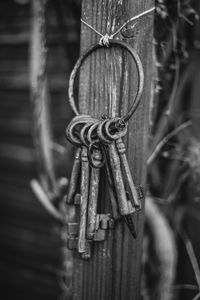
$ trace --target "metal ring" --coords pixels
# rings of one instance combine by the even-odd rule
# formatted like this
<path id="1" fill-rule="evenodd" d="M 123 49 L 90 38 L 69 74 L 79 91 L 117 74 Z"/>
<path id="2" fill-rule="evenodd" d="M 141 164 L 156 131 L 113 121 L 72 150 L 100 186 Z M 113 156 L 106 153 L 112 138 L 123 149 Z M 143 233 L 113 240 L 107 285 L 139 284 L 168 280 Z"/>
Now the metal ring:
<path id="1" fill-rule="evenodd" d="M 81 130 L 80 133 L 79 138 L 80 136 L 80 140 L 84 146 L 85 145 L 87 147 L 89 146 L 91 142 L 87 139 L 87 135 L 86 132 L 90 127 L 94 125 L 94 123 L 92 122 L 85 124 Z"/>
<path id="2" fill-rule="evenodd" d="M 102 145 L 95 141 L 94 141 L 89 145 L 88 150 L 88 160 L 91 166 L 91 167 L 96 168 L 101 168 L 105 165 L 106 161 L 105 151 L 104 150 L 103 145 Z M 102 156 L 102 161 L 97 165 L 93 162 L 92 155 L 93 148 L 100 151 Z"/>
<path id="3" fill-rule="evenodd" d="M 79 115 L 74 117 L 67 127 L 65 134 L 66 137 L 73 145 L 78 146 L 82 145 L 82 142 L 80 140 L 80 136 L 79 138 L 75 136 L 74 131 L 75 127 L 79 125 L 82 125 L 90 123 L 97 121 L 97 119 L 90 117 L 92 116 L 86 115 Z"/>
<path id="4" fill-rule="evenodd" d="M 103 128 L 106 123 L 108 120 L 107 118 L 106 120 L 102 121 L 99 125 L 97 129 L 97 135 L 100 140 L 104 143 L 106 144 L 110 144 L 112 141 L 106 137 L 104 133 L 103 135 Z"/>
<path id="5" fill-rule="evenodd" d="M 121 138 L 125 136 L 127 132 L 127 123 L 126 125 L 121 131 L 117 131 L 117 133 L 112 134 L 109 130 L 110 128 L 109 127 L 114 123 L 116 124 L 120 119 L 119 117 L 115 117 L 115 118 L 110 119 L 106 121 L 105 126 L 105 133 L 108 139 L 112 140 L 110 141 L 117 140 L 119 138 Z"/>
<path id="6" fill-rule="evenodd" d="M 138 73 L 138 86 L 137 91 L 134 102 L 133 103 L 130 109 L 125 116 L 122 117 L 123 121 L 127 122 L 136 110 L 141 98 L 144 82 L 144 76 L 143 67 L 140 59 L 136 51 L 128 44 L 122 41 L 113 39 L 109 39 L 110 47 L 115 46 L 119 46 L 127 50 L 131 55 L 136 65 L 136 66 Z M 69 86 L 68 90 L 69 102 L 70 104 L 72 109 L 76 115 L 80 114 L 76 106 L 74 96 L 74 83 L 76 75 L 82 64 L 87 57 L 93 52 L 105 46 L 102 46 L 98 44 L 92 45 L 87 51 L 82 54 L 76 63 L 71 73 L 69 81 Z"/>
<path id="7" fill-rule="evenodd" d="M 102 121 L 97 121 L 99 122 L 94 123 L 89 129 L 87 133 L 87 140 L 91 143 L 94 141 L 98 142 L 98 138 L 96 133 L 94 136 L 94 140 L 93 138 L 93 134 L 94 132 L 97 128 L 101 122 Z"/>

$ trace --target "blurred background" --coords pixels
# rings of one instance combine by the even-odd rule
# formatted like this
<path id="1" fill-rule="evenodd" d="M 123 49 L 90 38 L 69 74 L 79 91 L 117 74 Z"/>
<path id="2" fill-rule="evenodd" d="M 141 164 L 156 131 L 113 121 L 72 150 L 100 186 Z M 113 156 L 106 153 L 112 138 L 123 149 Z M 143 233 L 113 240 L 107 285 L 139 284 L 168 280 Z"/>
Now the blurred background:
<path id="1" fill-rule="evenodd" d="M 45 34 L 46 45 L 41 45 L 41 39 L 34 41 L 34 35 L 38 29 L 37 8 L 28 0 L 0 0 L 0 135 L 0 270 L 0 300 L 27 299 L 70 299 L 72 266 L 70 253 L 66 249 L 66 229 L 56 212 L 63 210 L 59 201 L 66 186 L 66 178 L 70 177 L 72 148 L 65 141 L 64 134 L 66 126 L 73 115 L 67 101 L 67 92 L 69 75 L 79 54 L 81 0 L 48 0 L 45 15 L 46 22 L 45 28 L 40 37 Z M 196 0 L 157 0 L 155 19 L 155 38 L 152 44 L 154 48 L 154 85 L 152 89 L 148 167 L 148 183 L 146 205 L 146 216 L 143 257 L 143 272 L 141 294 L 141 299 L 187 299 L 200 299 L 200 184 L 200 65 L 200 2 Z M 42 107 L 36 105 L 38 97 L 34 91 L 34 62 L 37 66 L 37 48 L 35 53 L 34 43 L 39 43 L 38 49 L 47 49 L 43 57 L 39 57 L 41 76 L 47 100 L 44 104 L 48 106 L 49 112 L 47 123 L 52 129 L 37 130 L 44 125 L 39 125 Z M 51 137 L 52 141 L 43 139 L 44 147 L 50 147 L 54 163 L 52 167 L 48 165 L 51 157 L 42 165 L 41 140 L 44 133 Z M 55 208 L 53 212 L 46 202 L 45 197 L 41 196 L 41 187 L 37 178 L 42 182 Z M 55 187 L 59 185 L 60 189 L 55 191 Z"/>
<path id="2" fill-rule="evenodd" d="M 30 60 L 31 52 L 30 48 L 33 28 L 33 8 L 30 1 L 1 0 L 0 5 L 0 118 L 1 125 L 0 133 L 1 137 L 0 146 L 0 267 L 0 299 L 58 299 L 62 293 L 62 264 L 61 223 L 57 222 L 42 206 L 30 187 L 31 180 L 38 177 L 37 159 L 33 145 L 34 123 L 33 108 L 31 103 L 30 80 Z M 65 144 L 64 134 L 66 126 L 72 116 L 71 110 L 68 106 L 67 95 L 68 80 L 70 72 L 79 54 L 80 1 L 47 1 L 46 22 L 47 64 L 48 88 L 50 96 L 51 123 L 55 143 L 52 147 L 55 160 L 55 167 L 58 171 L 57 176 L 63 175 L 69 177 L 70 172 L 68 169 L 71 164 L 57 144 Z"/>

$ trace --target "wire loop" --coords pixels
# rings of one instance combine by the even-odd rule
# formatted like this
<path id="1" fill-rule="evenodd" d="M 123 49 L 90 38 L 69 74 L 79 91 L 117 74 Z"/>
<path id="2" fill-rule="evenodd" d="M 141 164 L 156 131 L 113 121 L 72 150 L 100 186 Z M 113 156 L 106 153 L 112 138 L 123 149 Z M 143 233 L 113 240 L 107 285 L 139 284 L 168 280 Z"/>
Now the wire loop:
<path id="1" fill-rule="evenodd" d="M 104 46 L 109 47 L 110 45 L 110 41 L 112 38 L 112 36 L 110 36 L 107 34 L 106 34 L 100 38 L 99 44 L 100 46 Z"/>

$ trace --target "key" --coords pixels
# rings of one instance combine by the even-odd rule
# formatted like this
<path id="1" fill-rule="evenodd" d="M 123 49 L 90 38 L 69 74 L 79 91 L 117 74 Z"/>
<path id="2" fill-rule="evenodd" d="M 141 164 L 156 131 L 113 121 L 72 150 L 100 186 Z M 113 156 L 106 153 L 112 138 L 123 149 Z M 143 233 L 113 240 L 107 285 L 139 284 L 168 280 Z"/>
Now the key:
<path id="1" fill-rule="evenodd" d="M 140 200 L 139 199 L 137 190 L 133 181 L 129 166 L 126 155 L 126 150 L 125 145 L 122 140 L 122 138 L 120 138 L 116 140 L 116 146 L 118 153 L 120 157 L 121 163 L 123 167 L 124 171 L 124 175 L 126 178 L 127 183 L 128 183 L 132 198 L 131 196 L 130 201 L 131 199 L 133 206 L 137 209 L 135 210 L 140 210 L 141 208 Z"/>
<path id="2" fill-rule="evenodd" d="M 114 183 L 111 168 L 109 161 L 109 155 L 107 149 L 109 147 L 107 147 L 112 141 L 106 137 L 103 131 L 105 125 L 108 120 L 109 119 L 106 119 L 104 120 L 98 124 L 97 131 L 97 135 L 100 140 L 104 145 L 106 160 L 106 170 L 108 182 L 108 190 L 111 204 L 112 210 L 112 215 L 115 220 L 119 219 L 120 217 L 117 206 L 116 198 L 116 193 L 114 187 Z"/>
<path id="3" fill-rule="evenodd" d="M 84 131 L 88 126 L 97 120 L 87 116 L 76 116 L 70 123 L 66 131 L 66 135 L 70 142 L 75 145 L 82 149 L 77 151 L 81 158 L 81 162 L 80 163 L 81 167 L 80 192 L 79 202 L 80 206 L 80 220 L 79 225 L 78 248 L 78 252 L 82 254 L 82 258 L 87 259 L 91 257 L 90 245 L 86 239 L 87 214 L 88 199 L 89 189 L 89 167 L 87 149 L 85 146 L 81 146 L 85 144 L 85 139 L 83 144 L 82 137 L 84 140 Z M 73 184 L 77 180 L 73 180 L 71 189 L 74 194 L 76 189 Z M 78 181 L 78 173 L 75 172 Z M 75 132 L 76 129 L 78 129 L 76 133 Z M 74 197 L 79 194 L 77 194 L 73 197 Z"/>
<path id="4" fill-rule="evenodd" d="M 87 239 L 91 241 L 94 237 L 96 225 L 97 213 L 97 208 L 98 198 L 99 188 L 100 174 L 100 170 L 102 158 L 101 151 L 98 149 L 94 149 L 92 155 L 93 162 L 96 166 L 95 168 L 91 166 L 90 183 L 89 198 L 88 209 L 87 228 Z"/>
<path id="5" fill-rule="evenodd" d="M 99 142 L 96 131 L 100 123 L 100 121 L 98 121 L 93 124 L 92 124 L 88 130 L 87 135 L 87 139 L 90 143 L 89 150 L 89 159 L 91 168 L 90 187 L 89 203 L 88 208 L 88 215 L 87 238 L 91 241 L 94 237 L 95 232 L 96 228 L 97 214 L 97 205 L 99 186 L 100 169 L 104 164 L 104 160 L 105 160 L 102 155 L 100 148 L 98 150 L 99 144 Z M 93 146 L 94 147 L 93 154 L 92 152 Z"/>
<path id="6" fill-rule="evenodd" d="M 123 179 L 121 170 L 120 159 L 118 155 L 115 143 L 114 141 L 113 143 L 109 145 L 109 158 L 113 176 L 114 183 L 114 187 L 115 187 L 120 215 L 122 215 L 123 216 L 130 231 L 130 232 L 135 239 L 136 237 L 136 233 L 133 221 L 131 215 L 135 210 L 132 206 L 130 201 L 128 201 L 127 196 L 127 194 L 125 190 Z"/>
<path id="7" fill-rule="evenodd" d="M 89 197 L 89 166 L 87 152 L 87 148 L 84 146 L 82 146 L 81 157 L 81 173 L 80 194 L 81 194 L 80 201 L 80 224 L 79 228 L 78 247 L 78 252 L 81 253 L 88 252 L 89 245 L 86 239 L 86 235 L 87 217 L 88 195 Z"/>
<path id="8" fill-rule="evenodd" d="M 132 205 L 129 199 L 127 199 L 127 193 L 125 189 L 123 176 L 122 173 L 120 157 L 119 156 L 116 147 L 115 140 L 120 138 L 126 134 L 127 130 L 127 126 L 125 125 L 121 131 L 118 131 L 115 125 L 120 119 L 119 117 L 108 120 L 105 122 L 105 126 L 101 128 L 104 129 L 104 135 L 105 133 L 107 139 L 109 139 L 113 141 L 108 147 L 109 151 L 109 159 L 112 171 L 113 178 L 114 182 L 114 187 L 116 192 L 118 203 L 120 213 L 124 218 L 129 229 L 133 237 L 136 238 L 136 233 L 134 225 L 131 214 L 136 211 L 135 210 L 135 209 Z"/>
<path id="9" fill-rule="evenodd" d="M 101 122 L 97 129 L 97 134 L 100 139 L 108 149 L 107 156 L 107 168 L 108 178 L 111 184 L 113 181 L 113 184 L 116 194 L 118 201 L 119 211 L 121 215 L 125 215 L 129 214 L 129 207 L 127 202 L 126 193 L 122 177 L 120 162 L 120 160 L 116 149 L 114 140 L 109 131 L 111 126 L 113 122 L 114 124 L 115 119 L 117 120 L 120 118 L 116 118 L 112 119 L 107 119 Z M 109 168 L 110 168 L 111 172 L 109 172 Z"/>
<path id="10" fill-rule="evenodd" d="M 78 147 L 78 148 L 75 153 L 75 157 L 71 175 L 70 180 L 68 191 L 66 198 L 66 203 L 69 204 L 73 204 L 74 202 L 74 197 L 77 190 L 78 181 L 79 177 L 81 164 L 80 160 L 81 152 L 81 143 L 82 141 L 80 140 L 81 136 L 76 137 L 75 132 L 76 127 L 84 126 L 83 127 L 78 129 L 82 131 L 82 129 L 86 126 L 88 126 L 88 122 L 90 124 L 96 120 L 87 115 L 82 115 L 80 116 L 75 116 L 72 120 L 67 127 L 66 132 L 66 138 L 74 145 Z"/>
<path id="11" fill-rule="evenodd" d="M 112 127 L 114 122 L 115 125 L 117 123 L 115 122 L 120 122 L 120 118 L 114 118 L 105 123 L 105 131 L 108 137 L 108 138 L 116 140 L 116 145 L 118 153 L 120 157 L 121 164 L 124 171 L 123 173 L 127 183 L 128 183 L 129 189 L 131 193 L 131 198 L 129 199 L 133 202 L 132 203 L 136 210 L 140 210 L 141 207 L 139 198 L 137 190 L 133 181 L 129 166 L 126 155 L 126 150 L 125 145 L 122 140 L 122 137 L 126 134 L 127 130 L 127 125 L 123 124 L 125 126 L 123 130 L 122 130 L 117 133 L 111 133 L 110 127 Z"/>

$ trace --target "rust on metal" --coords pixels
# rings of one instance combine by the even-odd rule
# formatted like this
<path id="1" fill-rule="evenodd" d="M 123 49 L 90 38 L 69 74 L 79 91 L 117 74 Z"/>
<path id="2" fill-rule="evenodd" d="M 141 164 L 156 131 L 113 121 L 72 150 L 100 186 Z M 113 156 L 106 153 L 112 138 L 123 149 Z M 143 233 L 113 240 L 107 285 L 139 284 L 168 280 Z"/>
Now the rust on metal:
<path id="1" fill-rule="evenodd" d="M 126 153 L 126 149 L 125 145 L 122 140 L 122 138 L 120 138 L 116 140 L 116 147 L 120 157 L 121 163 L 122 166 L 124 170 L 123 174 L 128 184 L 131 195 L 130 200 L 132 201 L 133 205 L 136 209 L 140 209 L 141 208 L 140 201 L 139 199 L 137 190 L 135 185 L 133 181 L 129 165 L 127 160 Z"/>
<path id="2" fill-rule="evenodd" d="M 120 161 L 118 153 L 114 142 L 110 144 L 108 148 L 109 154 L 110 164 L 113 176 L 114 184 L 116 192 L 118 203 L 118 204 L 120 215 L 126 215 L 130 214 L 130 211 L 128 203 L 122 175 Z"/>
<path id="3" fill-rule="evenodd" d="M 87 229 L 87 238 L 90 240 L 92 240 L 94 236 L 95 232 L 96 223 L 97 209 L 97 204 L 99 188 L 100 170 L 99 168 L 95 168 L 91 167 L 90 184 L 89 197 L 88 210 Z M 93 159 L 94 163 L 97 162 L 95 163 L 101 162 L 102 157 L 101 152 L 97 149 L 93 151 Z"/>
<path id="4" fill-rule="evenodd" d="M 87 154 L 87 148 L 84 146 L 82 146 L 81 157 L 81 182 L 80 191 L 81 195 L 80 204 L 80 219 L 79 230 L 78 249 L 79 253 L 83 253 L 87 251 L 88 251 L 88 243 L 86 239 L 86 235 L 87 217 L 87 210 L 89 191 L 89 164 Z"/>
<path id="5" fill-rule="evenodd" d="M 80 173 L 81 161 L 81 147 L 77 148 L 75 153 L 73 166 L 72 170 L 69 184 L 68 193 L 66 199 L 66 203 L 69 204 L 73 204 L 74 202 L 74 197 L 77 190 L 78 178 Z"/>
<path id="6" fill-rule="evenodd" d="M 114 186 L 112 175 L 111 169 L 108 159 L 106 161 L 107 182 L 108 186 L 109 198 L 111 204 L 112 214 L 113 219 L 118 220 L 116 219 L 120 219 L 120 217 L 118 209 L 117 202 L 116 197 L 117 199 L 116 192 Z"/>

